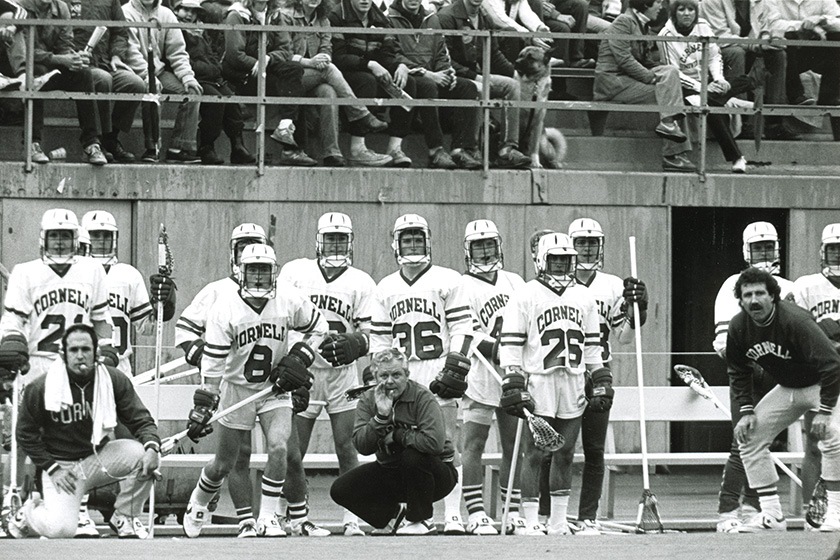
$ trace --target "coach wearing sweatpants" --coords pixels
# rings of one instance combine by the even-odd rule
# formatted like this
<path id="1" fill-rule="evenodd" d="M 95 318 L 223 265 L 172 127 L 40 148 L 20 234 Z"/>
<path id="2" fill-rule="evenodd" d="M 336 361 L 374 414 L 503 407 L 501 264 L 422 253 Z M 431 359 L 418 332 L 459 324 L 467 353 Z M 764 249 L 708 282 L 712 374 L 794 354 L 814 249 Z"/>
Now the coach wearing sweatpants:
<path id="1" fill-rule="evenodd" d="M 331 487 L 331 496 L 334 501 L 357 515 L 373 527 L 398 535 L 422 535 L 434 533 L 435 529 L 431 521 L 434 502 L 446 496 L 455 485 L 457 474 L 452 464 L 453 446 L 446 438 L 442 412 L 431 392 L 410 379 L 406 356 L 396 348 L 375 353 L 371 361 L 371 371 L 378 383 L 375 389 L 364 394 L 357 407 L 353 438 L 355 447 L 363 455 L 376 454 L 376 462 L 364 464 L 340 476 Z"/>

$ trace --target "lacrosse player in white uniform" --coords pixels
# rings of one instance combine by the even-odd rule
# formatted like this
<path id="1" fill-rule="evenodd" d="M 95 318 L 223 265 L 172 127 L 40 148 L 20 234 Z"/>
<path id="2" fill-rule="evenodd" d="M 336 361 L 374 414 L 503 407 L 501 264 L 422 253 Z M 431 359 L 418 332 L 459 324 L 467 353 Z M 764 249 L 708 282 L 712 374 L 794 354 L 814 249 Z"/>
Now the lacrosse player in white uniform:
<path id="1" fill-rule="evenodd" d="M 253 223 L 243 223 L 233 229 L 229 243 L 229 263 L 231 272 L 230 276 L 211 282 L 202 289 L 182 313 L 176 324 L 175 335 L 175 345 L 183 350 L 187 363 L 193 366 L 200 367 L 205 345 L 204 335 L 209 310 L 217 300 L 238 297 L 239 289 L 238 277 L 241 254 L 245 247 L 252 244 L 265 244 L 267 240 L 263 227 Z M 228 476 L 228 488 L 239 522 L 238 538 L 246 538 L 257 537 L 256 524 L 252 508 L 252 487 L 250 473 L 251 440 L 245 440 L 240 447 L 239 456 Z M 211 512 L 215 509 L 219 496 L 215 496 L 208 505 Z"/>
<path id="2" fill-rule="evenodd" d="M 173 317 L 176 303 L 174 282 L 171 278 L 155 273 L 150 276 L 151 300 L 141 273 L 130 264 L 119 262 L 117 253 L 119 232 L 114 216 L 109 211 L 95 210 L 86 213 L 82 218 L 82 228 L 87 232 L 90 241 L 89 255 L 105 267 L 109 297 L 111 318 L 114 324 L 113 338 L 114 346 L 119 355 L 119 369 L 131 378 L 132 372 L 130 358 L 133 352 L 131 341 L 132 327 L 145 336 L 154 333 L 157 304 L 158 300 L 163 302 L 163 320 L 168 321 Z"/>
<path id="3" fill-rule="evenodd" d="M 407 357 L 412 379 L 435 393 L 442 408 L 448 438 L 454 443 L 457 439 L 457 401 L 467 388 L 466 376 L 469 371 L 470 361 L 466 356 L 472 340 L 472 324 L 469 303 L 457 297 L 456 289 L 460 283 L 460 276 L 456 271 L 431 264 L 431 233 L 426 220 L 417 214 L 405 214 L 397 219 L 394 225 L 392 247 L 400 269 L 380 281 L 376 290 L 376 304 L 371 331 L 370 350 L 375 352 L 392 347 L 399 347 Z M 458 482 L 445 500 L 445 534 L 464 534 L 465 530 L 460 514 L 462 492 L 459 473 Z M 457 470 L 461 471 L 459 455 L 456 450 L 455 462 Z"/>
<path id="4" fill-rule="evenodd" d="M 729 458 L 724 468 L 719 499 L 717 532 L 737 532 L 740 527 L 755 516 L 760 508 L 758 496 L 748 485 L 738 445 L 733 439 Z M 783 300 L 791 291 L 793 283 L 779 276 L 780 270 L 780 255 L 778 234 L 774 226 L 767 222 L 755 222 L 748 225 L 743 232 L 743 243 L 742 248 L 744 260 L 747 266 L 762 269 L 774 275 L 780 286 Z M 730 320 L 741 311 L 739 300 L 735 297 L 734 288 L 740 273 L 732 275 L 724 281 L 716 297 L 714 310 L 715 332 L 713 347 L 716 353 L 725 360 L 726 344 Z M 757 364 L 754 368 L 753 383 L 756 402 L 776 384 Z M 732 426 L 736 425 L 741 416 L 740 407 L 732 407 Z"/>
<path id="5" fill-rule="evenodd" d="M 547 529 L 538 520 L 539 472 L 544 452 L 536 447 L 530 437 L 523 435 L 522 440 L 524 458 L 521 475 L 522 495 L 522 508 L 527 526 L 526 535 L 561 535 L 572 534 L 566 519 L 571 485 L 574 450 L 587 400 L 585 393 L 585 372 L 589 371 L 594 379 L 611 375 L 602 365 L 598 313 L 595 300 L 586 288 L 576 284 L 574 275 L 576 252 L 568 235 L 560 233 L 544 235 L 539 241 L 537 256 L 538 278 L 529 282 L 511 298 L 504 310 L 500 349 L 500 362 L 506 373 L 502 385 L 501 405 L 508 414 L 524 417 L 524 408 L 545 419 L 566 440 L 561 449 L 553 452 L 550 477 L 551 513 Z"/>
<path id="6" fill-rule="evenodd" d="M 327 333 L 327 322 L 305 295 L 291 285 L 277 282 L 278 269 L 274 250 L 267 245 L 251 244 L 243 250 L 239 265 L 239 294 L 235 297 L 223 297 L 213 305 L 207 318 L 204 349 L 201 366 L 204 385 L 195 391 L 193 408 L 189 417 L 190 438 L 207 434 L 210 420 L 217 406 L 225 409 L 268 387 L 274 386 L 273 393 L 219 420 L 218 450 L 213 460 L 202 471 L 199 481 L 190 498 L 184 518 L 183 530 L 189 538 L 197 537 L 208 517 L 208 506 L 237 459 L 243 442 L 249 440 L 258 416 L 266 440 L 268 460 L 262 479 L 262 499 L 256 530 L 259 536 L 282 537 L 286 534 L 276 516 L 285 475 L 287 443 L 291 432 L 292 401 L 290 392 L 302 387 L 311 387 L 311 375 L 308 370 L 316 354 L 307 343 L 318 345 Z M 289 345 L 289 334 L 293 330 L 302 333 L 305 340 Z"/>
<path id="7" fill-rule="evenodd" d="M 352 266 L 353 252 L 353 228 L 350 216 L 337 212 L 327 212 L 319 218 L 317 225 L 315 259 L 302 258 L 289 262 L 281 269 L 280 278 L 300 289 L 316 306 L 327 321 L 331 333 L 324 341 L 310 371 L 315 375 L 310 398 L 327 404 L 313 404 L 293 418 L 295 427 L 289 449 L 287 477 L 284 492 L 288 505 L 289 526 L 293 534 L 309 536 L 329 536 L 329 530 L 317 526 L 309 520 L 306 499 L 306 481 L 302 464 L 317 417 L 325 407 L 330 418 L 340 475 L 358 466 L 358 456 L 352 440 L 356 403 L 349 401 L 343 393 L 359 383 L 358 358 L 367 355 L 373 303 L 373 295 L 376 285 L 370 275 Z M 345 536 L 365 536 L 359 527 L 357 516 L 345 509 L 343 523 Z"/>
<path id="8" fill-rule="evenodd" d="M 71 210 L 53 209 L 45 212 L 41 220 L 40 243 L 41 258 L 14 266 L 8 284 L 0 326 L 0 367 L 16 372 L 16 356 L 20 356 L 21 372 L 30 371 L 23 379 L 24 385 L 45 374 L 53 362 L 60 357 L 59 343 L 66 327 L 72 324 L 85 322 L 93 325 L 99 340 L 97 354 L 105 365 L 118 367 L 119 359 L 112 340 L 113 325 L 109 311 L 109 302 L 105 272 L 101 266 L 90 258 L 79 256 L 79 225 L 77 217 Z M 87 507 L 83 505 L 80 514 L 77 537 L 100 537 L 87 511 Z M 23 474 L 23 454 L 18 455 L 18 473 Z"/>
<path id="9" fill-rule="evenodd" d="M 511 503 L 518 506 L 518 477 L 514 477 L 514 488 L 507 489 L 516 427 L 516 418 L 502 413 L 499 403 L 501 398 L 501 371 L 498 365 L 498 341 L 502 325 L 502 314 L 510 297 L 525 286 L 524 280 L 517 274 L 503 270 L 504 262 L 501 237 L 495 223 L 489 220 L 478 220 L 468 223 L 465 229 L 464 249 L 467 272 L 462 276 L 459 289 L 469 303 L 472 312 L 473 330 L 473 353 L 480 352 L 485 360 L 471 356 L 469 383 L 462 401 L 463 415 L 463 494 L 469 517 L 466 530 L 469 535 L 493 535 L 498 534 L 485 510 L 482 495 L 483 469 L 481 460 L 495 411 L 503 457 L 500 474 L 501 492 L 503 500 L 508 492 L 513 492 Z M 524 528 L 524 521 L 517 515 L 509 518 L 514 531 Z M 487 365 L 492 366 L 494 371 L 488 371 Z"/>

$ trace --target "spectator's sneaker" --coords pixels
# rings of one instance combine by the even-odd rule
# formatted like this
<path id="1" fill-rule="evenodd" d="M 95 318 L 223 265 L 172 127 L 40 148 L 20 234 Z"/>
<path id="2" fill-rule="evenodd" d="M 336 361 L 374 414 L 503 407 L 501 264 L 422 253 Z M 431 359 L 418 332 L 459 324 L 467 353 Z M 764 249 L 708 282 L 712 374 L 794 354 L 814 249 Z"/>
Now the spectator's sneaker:
<path id="1" fill-rule="evenodd" d="M 237 538 L 241 539 L 246 538 L 255 538 L 259 535 L 257 534 L 256 521 L 253 519 L 247 519 L 240 522 L 238 530 Z"/>
<path id="2" fill-rule="evenodd" d="M 113 142 L 103 142 L 104 149 L 112 154 L 114 162 L 119 163 L 134 163 L 136 160 L 136 155 L 128 151 L 124 148 L 119 140 Z"/>
<path id="3" fill-rule="evenodd" d="M 99 143 L 93 143 L 83 148 L 83 155 L 85 162 L 98 166 L 106 165 L 108 162 L 106 157 L 103 152 Z"/>
<path id="4" fill-rule="evenodd" d="M 441 146 L 429 157 L 429 168 L 444 169 L 450 170 L 458 168 L 450 155 Z"/>
<path id="5" fill-rule="evenodd" d="M 826 510 L 826 515 L 822 524 L 819 529 L 820 532 L 840 532 L 840 510 L 830 507 Z M 808 525 L 807 521 L 805 525 Z"/>
<path id="6" fill-rule="evenodd" d="M 345 158 L 340 154 L 338 155 L 331 155 L 324 157 L 323 162 L 324 167 L 346 167 L 347 164 Z"/>
<path id="7" fill-rule="evenodd" d="M 508 520 L 506 529 L 505 530 L 506 534 L 511 535 L 515 535 L 519 536 L 527 534 L 528 528 L 525 519 L 518 515 L 511 515 Z"/>
<path id="8" fill-rule="evenodd" d="M 327 529 L 318 526 L 307 519 L 300 522 L 290 522 L 289 527 L 292 534 L 296 536 L 323 537 L 331 536 L 331 532 Z"/>
<path id="9" fill-rule="evenodd" d="M 379 119 L 369 112 L 364 118 L 359 119 L 358 123 L 363 129 L 365 134 L 381 132 L 388 128 L 388 123 L 385 122 Z"/>
<path id="10" fill-rule="evenodd" d="M 520 534 L 527 536 L 546 536 L 546 527 L 542 523 L 538 523 L 527 527 L 525 531 Z"/>
<path id="11" fill-rule="evenodd" d="M 286 533 L 280 524 L 276 516 L 263 516 L 258 519 L 257 524 L 257 532 L 258 536 L 268 538 L 275 538 L 286 537 Z"/>
<path id="12" fill-rule="evenodd" d="M 410 522 L 406 523 L 396 530 L 396 536 L 423 536 L 435 534 L 437 533 L 437 528 L 431 520 L 422 520 L 424 521 Z"/>
<path id="13" fill-rule="evenodd" d="M 311 158 L 302 150 L 295 148 L 297 149 L 283 150 L 277 163 L 282 166 L 296 166 L 311 167 L 317 165 L 317 161 Z"/>
<path id="14" fill-rule="evenodd" d="M 405 523 L 406 508 L 406 504 L 400 504 L 400 507 L 395 517 L 383 528 L 375 529 L 370 532 L 371 536 L 390 536 L 395 534 L 398 528 L 399 528 Z"/>
<path id="15" fill-rule="evenodd" d="M 732 172 L 738 174 L 742 174 L 746 172 L 747 165 L 747 161 L 744 157 L 740 157 L 739 159 L 732 163 Z"/>
<path id="16" fill-rule="evenodd" d="M 681 154 L 663 157 L 662 164 L 663 171 L 688 172 L 692 172 L 696 171 L 696 166 L 691 161 Z"/>
<path id="17" fill-rule="evenodd" d="M 388 155 L 392 158 L 392 160 L 389 167 L 400 168 L 410 168 L 413 163 L 411 159 L 400 149 L 392 150 Z"/>
<path id="18" fill-rule="evenodd" d="M 231 164 L 252 164 L 256 163 L 256 159 L 244 146 L 241 145 L 231 148 L 230 159 Z"/>
<path id="19" fill-rule="evenodd" d="M 371 167 L 382 167 L 392 163 L 392 157 L 388 155 L 376 153 L 368 148 L 365 148 L 354 154 L 352 152 L 347 162 L 352 166 Z"/>
<path id="20" fill-rule="evenodd" d="M 546 531 L 547 535 L 570 535 L 574 534 L 572 530 L 567 522 L 564 522 L 558 526 L 554 526 L 548 527 Z"/>
<path id="21" fill-rule="evenodd" d="M 596 67 L 596 60 L 589 58 L 583 58 L 583 59 L 572 61 L 570 65 L 571 68 L 586 69 L 591 69 Z"/>
<path id="22" fill-rule="evenodd" d="M 817 104 L 814 98 L 806 96 L 804 93 L 792 101 L 792 105 L 808 106 Z"/>
<path id="23" fill-rule="evenodd" d="M 120 539 L 146 539 L 149 535 L 148 531 L 141 521 L 135 517 L 129 517 L 115 512 L 109 521 L 109 525 Z"/>
<path id="24" fill-rule="evenodd" d="M 141 161 L 147 163 L 159 163 L 159 156 L 158 152 L 154 149 L 146 149 L 141 157 Z"/>
<path id="25" fill-rule="evenodd" d="M 741 99 L 736 97 L 732 97 L 726 101 L 725 106 L 730 107 L 750 109 L 754 109 L 754 102 L 752 101 Z"/>
<path id="26" fill-rule="evenodd" d="M 33 163 L 41 164 L 45 164 L 50 162 L 50 158 L 46 154 L 41 147 L 39 142 L 33 142 L 30 147 L 30 156 Z"/>
<path id="27" fill-rule="evenodd" d="M 577 524 L 577 529 L 574 533 L 575 535 L 588 536 L 594 536 L 601 535 L 601 528 L 597 521 L 588 519 L 584 519 Z"/>
<path id="28" fill-rule="evenodd" d="M 187 164 L 193 164 L 200 163 L 202 160 L 196 153 L 190 150 L 181 150 L 177 152 L 171 150 L 167 150 L 165 158 L 167 162 Z"/>
<path id="29" fill-rule="evenodd" d="M 39 91 L 56 75 L 62 73 L 56 69 L 39 76 L 33 78 L 32 91 Z M 23 84 L 21 84 L 22 90 L 25 83 L 25 79 Z"/>
<path id="30" fill-rule="evenodd" d="M 203 165 L 220 165 L 224 164 L 224 160 L 216 153 L 213 146 L 204 146 L 199 149 L 198 154 Z"/>
<path id="31" fill-rule="evenodd" d="M 655 128 L 654 133 L 664 139 L 679 143 L 686 142 L 687 138 L 676 122 L 665 123 L 666 122 L 660 122 Z"/>
<path id="32" fill-rule="evenodd" d="M 465 529 L 460 515 L 452 515 L 447 518 L 444 525 L 444 531 L 443 531 L 445 535 L 463 535 L 467 533 Z"/>
<path id="33" fill-rule="evenodd" d="M 466 529 L 467 534 L 474 535 L 498 535 L 498 532 L 495 528 L 491 519 L 485 516 L 473 521 L 469 522 Z"/>
<path id="34" fill-rule="evenodd" d="M 183 528 L 185 535 L 189 538 L 194 538 L 198 537 L 204 524 L 206 523 L 209 511 L 207 507 L 199 505 L 191 500 L 188 504 L 183 520 Z"/>
<path id="35" fill-rule="evenodd" d="M 767 513 L 763 512 L 757 514 L 748 522 L 739 527 L 737 533 L 754 533 L 768 531 L 787 531 L 787 523 L 784 517 L 778 519 Z"/>
<path id="36" fill-rule="evenodd" d="M 524 154 L 514 147 L 509 146 L 500 150 L 496 162 L 499 167 L 517 169 L 528 168 L 531 162 L 529 157 Z"/>
<path id="37" fill-rule="evenodd" d="M 476 159 L 468 150 L 460 149 L 456 149 L 450 154 L 453 161 L 458 168 L 472 170 L 480 169 L 483 167 L 480 159 Z"/>
<path id="38" fill-rule="evenodd" d="M 357 522 L 351 521 L 352 522 L 345 523 L 343 532 L 344 536 L 366 536 L 365 532 L 360 528 Z"/>
<path id="39" fill-rule="evenodd" d="M 297 144 L 294 138 L 295 127 L 293 123 L 284 128 L 277 127 L 269 138 L 284 146 L 284 149 L 297 148 Z"/>

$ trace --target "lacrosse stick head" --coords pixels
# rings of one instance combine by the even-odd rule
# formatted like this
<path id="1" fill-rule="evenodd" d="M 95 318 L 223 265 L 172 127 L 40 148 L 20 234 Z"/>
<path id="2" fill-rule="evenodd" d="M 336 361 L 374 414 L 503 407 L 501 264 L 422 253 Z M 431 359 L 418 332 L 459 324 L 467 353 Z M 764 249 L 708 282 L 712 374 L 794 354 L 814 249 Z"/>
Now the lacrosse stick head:
<path id="1" fill-rule="evenodd" d="M 695 367 L 679 364 L 678 364 L 673 367 L 675 372 L 686 385 L 705 398 L 711 398 L 711 390 L 700 372 Z"/>
<path id="2" fill-rule="evenodd" d="M 808 505 L 805 520 L 810 526 L 817 529 L 821 527 L 824 521 L 827 507 L 827 494 L 824 480 L 820 478 L 815 486 L 811 499 Z"/>
<path id="3" fill-rule="evenodd" d="M 546 419 L 532 414 L 525 408 L 525 412 L 529 428 L 532 433 L 535 446 L 539 449 L 550 452 L 555 452 L 563 447 L 565 443 L 565 438 L 560 434 L 550 425 Z"/>
<path id="4" fill-rule="evenodd" d="M 639 503 L 639 510 L 637 518 L 636 532 L 641 534 L 654 533 L 663 533 L 664 529 L 658 509 L 658 501 L 655 496 L 649 489 L 645 489 Z"/>
<path id="5" fill-rule="evenodd" d="M 171 276 L 174 262 L 168 240 L 168 234 L 164 225 L 162 223 L 159 230 L 158 241 L 159 250 L 158 257 L 158 274 L 165 276 Z"/>
<path id="6" fill-rule="evenodd" d="M 376 387 L 376 384 L 369 384 L 371 385 L 366 385 L 349 389 L 345 393 L 345 397 L 347 401 L 353 401 L 359 399 L 364 393 L 373 388 Z"/>

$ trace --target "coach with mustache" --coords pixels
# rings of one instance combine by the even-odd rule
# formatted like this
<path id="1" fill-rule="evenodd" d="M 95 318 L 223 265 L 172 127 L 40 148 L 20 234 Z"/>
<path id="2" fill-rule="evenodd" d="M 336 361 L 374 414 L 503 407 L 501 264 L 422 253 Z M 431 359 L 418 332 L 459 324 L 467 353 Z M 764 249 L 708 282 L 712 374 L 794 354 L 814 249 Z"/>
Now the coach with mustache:
<path id="1" fill-rule="evenodd" d="M 768 448 L 776 436 L 809 410 L 818 410 L 812 424 L 811 433 L 818 441 L 822 456 L 822 475 L 826 485 L 828 502 L 825 520 L 820 530 L 826 532 L 840 532 L 840 435 L 838 431 L 837 402 L 840 389 L 840 356 L 827 336 L 807 311 L 788 301 L 780 301 L 780 285 L 770 273 L 756 268 L 748 268 L 738 278 L 734 291 L 742 309 L 730 322 L 726 350 L 726 357 L 732 391 L 733 409 L 736 403 L 743 415 L 735 427 L 734 436 L 739 444 L 749 484 L 758 493 L 761 510 L 754 518 L 740 527 L 738 532 L 786 531 L 787 526 L 777 492 L 778 476 Z M 752 362 L 761 366 L 778 384 L 757 403 L 752 400 Z"/>

